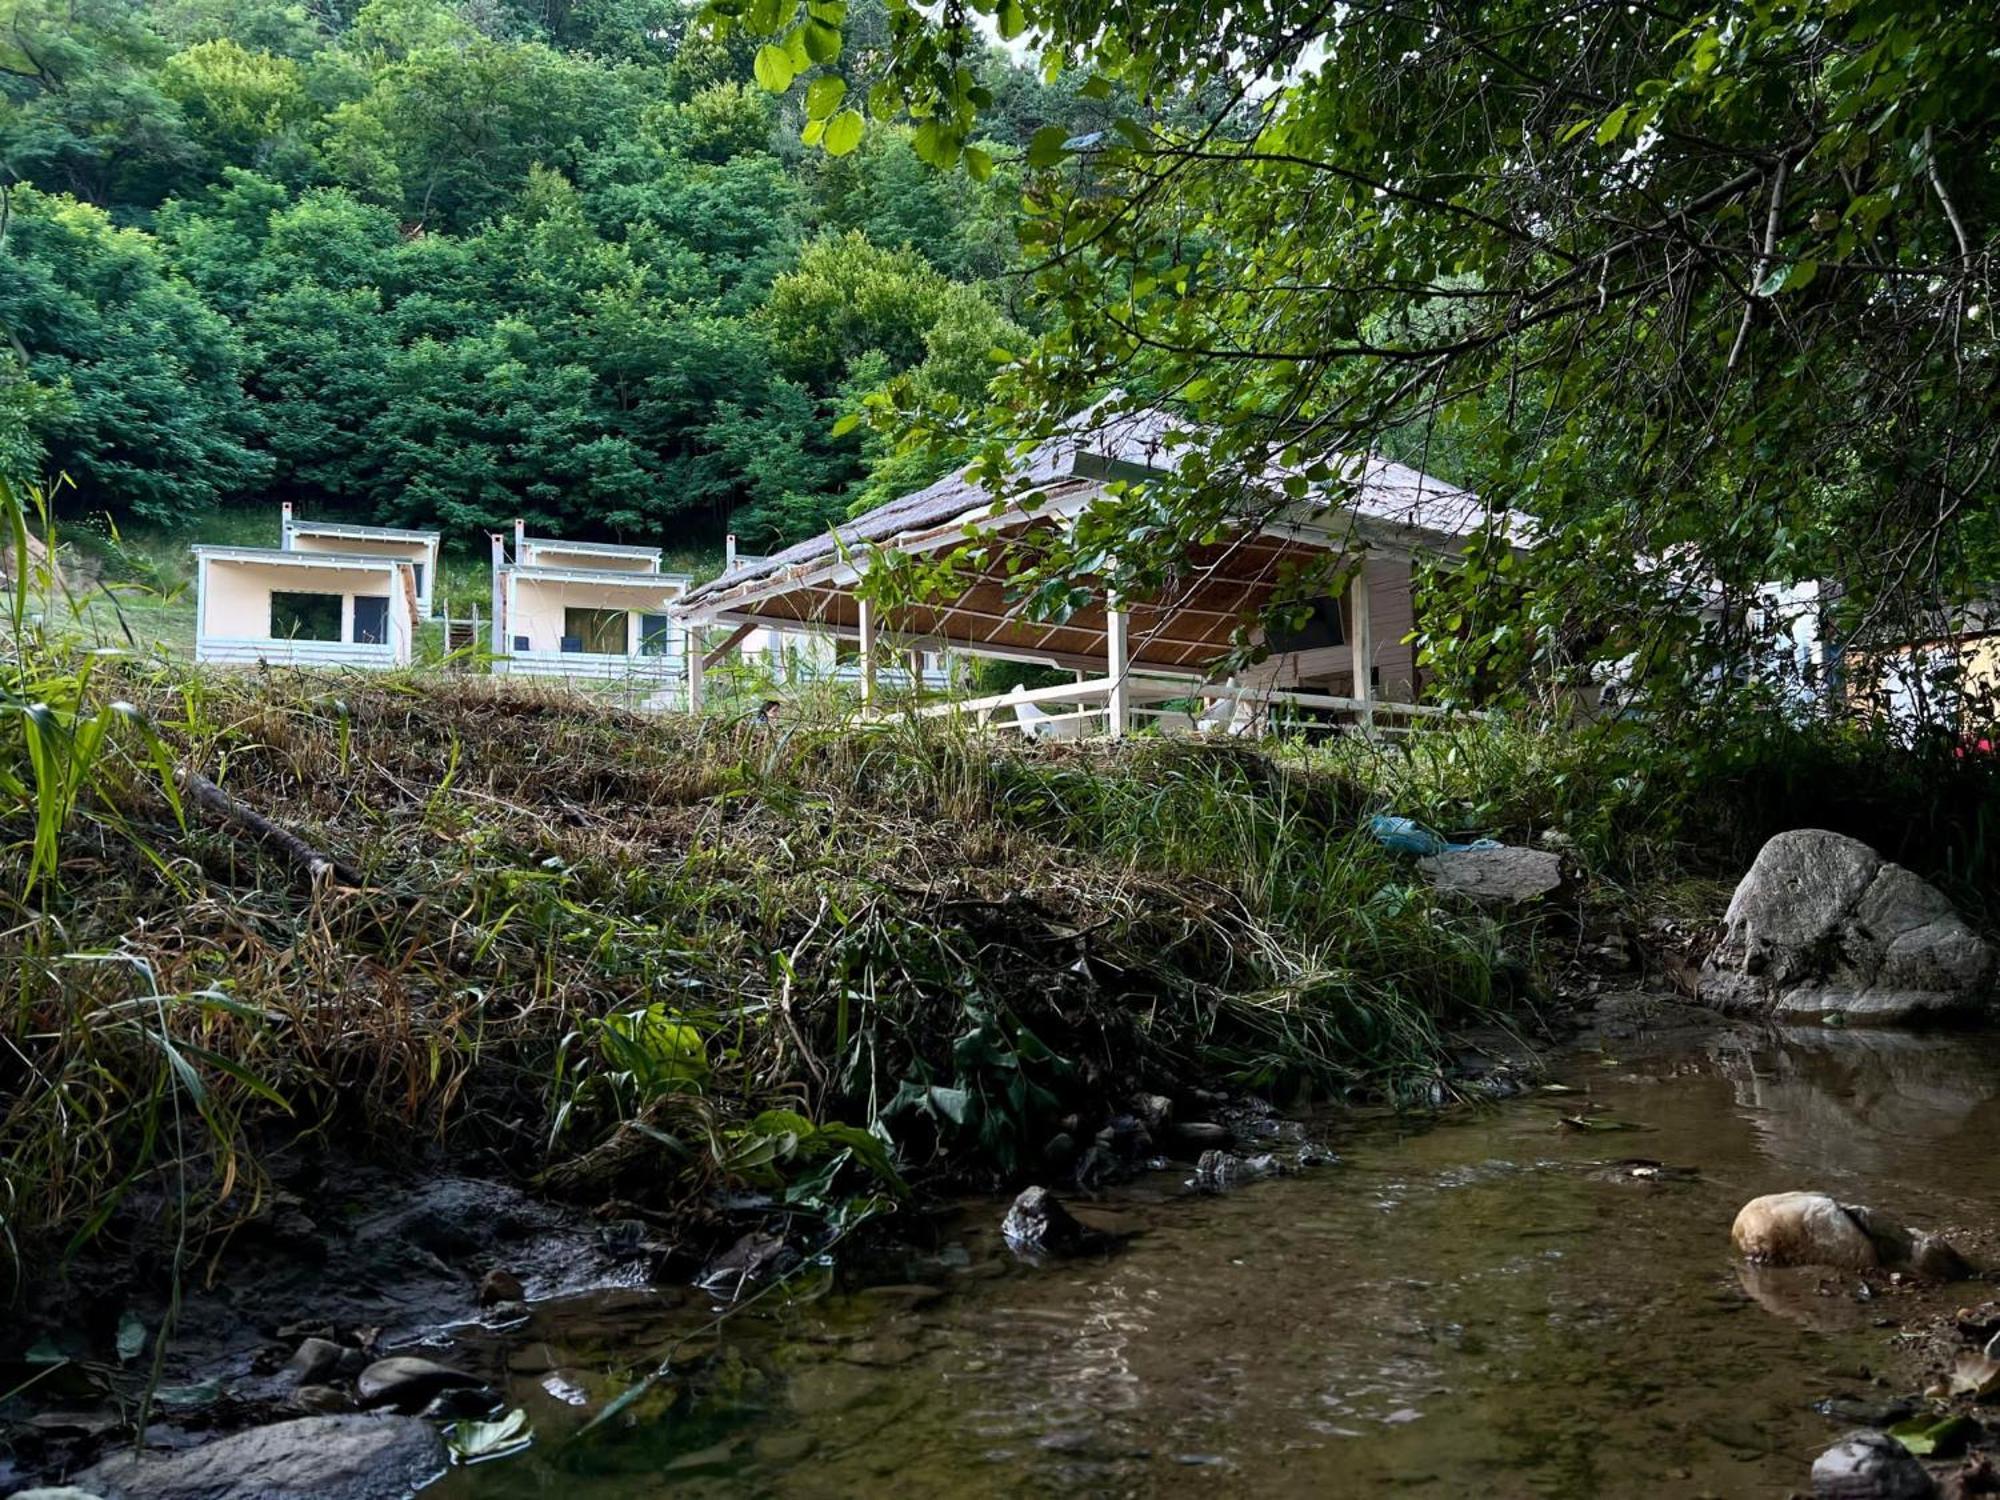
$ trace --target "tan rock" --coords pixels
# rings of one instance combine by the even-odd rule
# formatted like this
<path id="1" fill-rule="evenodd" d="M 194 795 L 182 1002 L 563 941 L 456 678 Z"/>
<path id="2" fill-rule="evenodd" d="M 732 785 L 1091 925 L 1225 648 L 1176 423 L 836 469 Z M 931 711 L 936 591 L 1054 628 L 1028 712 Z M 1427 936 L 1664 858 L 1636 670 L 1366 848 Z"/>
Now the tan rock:
<path id="1" fill-rule="evenodd" d="M 1732 1241 L 1738 1252 L 1751 1260 L 1774 1266 L 1821 1265 L 1854 1272 L 1876 1268 L 1882 1263 L 1875 1242 L 1854 1215 L 1826 1194 L 1795 1191 L 1766 1195 L 1752 1200 L 1741 1209 L 1732 1226 Z"/>

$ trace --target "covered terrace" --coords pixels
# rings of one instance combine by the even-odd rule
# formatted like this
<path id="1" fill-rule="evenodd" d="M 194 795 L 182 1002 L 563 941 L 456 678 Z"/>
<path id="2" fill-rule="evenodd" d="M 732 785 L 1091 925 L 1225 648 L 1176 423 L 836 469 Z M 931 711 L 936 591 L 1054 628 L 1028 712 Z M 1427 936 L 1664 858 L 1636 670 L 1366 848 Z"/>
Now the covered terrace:
<path id="1" fill-rule="evenodd" d="M 833 533 L 743 565 L 684 596 L 674 612 L 690 630 L 689 704 L 700 707 L 703 675 L 756 630 L 813 628 L 854 644 L 863 707 L 879 707 L 877 667 L 897 655 L 924 650 L 1035 663 L 1075 673 L 1075 681 L 999 695 L 916 704 L 918 713 L 962 713 L 1063 737 L 1096 730 L 1116 737 L 1151 722 L 1166 730 L 1260 731 L 1280 704 L 1346 724 L 1406 723 L 1445 711 L 1424 701 L 1410 644 L 1412 569 L 1418 557 L 1456 558 L 1484 527 L 1524 535 L 1524 521 L 1404 465 L 1373 458 L 1351 462 L 1347 480 L 1321 501 L 1246 505 L 1243 526 L 1187 554 L 1170 585 L 1149 599 L 1100 596 L 1056 621 L 1034 618 L 1008 588 L 1007 545 L 1042 527 L 1060 527 L 1105 496 L 1107 484 L 1169 472 L 1171 418 L 1147 411 L 1106 420 L 1085 419 L 1027 455 L 1006 505 L 961 473 L 864 515 Z M 922 557 L 970 543 L 974 564 L 956 574 L 952 596 L 909 602 L 886 612 L 857 592 L 866 570 L 885 552 Z M 1273 638 L 1263 634 L 1266 611 L 1302 572 L 1346 581 L 1339 596 L 1304 601 L 1305 622 Z M 1240 666 L 1244 633 L 1269 650 L 1254 666 Z"/>

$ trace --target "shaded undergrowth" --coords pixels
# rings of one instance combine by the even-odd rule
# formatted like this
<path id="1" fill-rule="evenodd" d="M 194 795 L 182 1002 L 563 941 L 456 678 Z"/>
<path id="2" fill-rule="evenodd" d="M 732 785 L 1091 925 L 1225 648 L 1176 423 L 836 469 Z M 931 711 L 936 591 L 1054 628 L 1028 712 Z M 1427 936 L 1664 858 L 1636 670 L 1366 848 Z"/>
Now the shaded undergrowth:
<path id="1" fill-rule="evenodd" d="M 80 778 L 50 820 L 33 773 L 15 783 L 0 856 L 9 989 L 0 1124 L 10 1234 L 46 1246 L 176 1198 L 207 1229 L 256 1212 L 259 1155 L 298 1133 L 392 1147 L 416 1137 L 491 1149 L 564 1192 L 688 1201 L 720 1178 L 763 1186 L 810 1207 L 939 1171 L 1001 1178 L 1031 1166 L 1068 1115 L 1097 1120 L 1144 1087 L 1173 1091 L 1208 1076 L 1271 1092 L 1384 1090 L 1436 1068 L 1440 1028 L 1490 1006 L 1505 932 L 1486 918 L 1445 910 L 1355 829 L 1365 792 L 1339 775 L 1236 748 L 1145 744 L 1121 750 L 996 746 L 935 725 L 760 724 L 633 717 L 560 693 L 466 677 L 237 675 L 130 667 L 31 685 L 81 696 L 41 714 L 50 786 L 73 758 Z M 359 874 L 358 883 L 313 877 L 298 860 L 177 793 L 190 772 Z"/>

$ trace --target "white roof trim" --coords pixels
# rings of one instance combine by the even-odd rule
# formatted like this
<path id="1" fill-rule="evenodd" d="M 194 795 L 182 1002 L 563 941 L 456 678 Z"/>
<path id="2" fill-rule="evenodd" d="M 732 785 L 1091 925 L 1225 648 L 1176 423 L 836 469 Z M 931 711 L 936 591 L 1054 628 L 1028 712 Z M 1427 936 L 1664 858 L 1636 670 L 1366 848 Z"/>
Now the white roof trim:
<path id="1" fill-rule="evenodd" d="M 320 553 L 291 551 L 283 549 L 207 544 L 198 544 L 189 549 L 196 557 L 211 561 L 273 564 L 279 566 L 333 568 L 358 568 L 370 571 L 381 571 L 412 566 L 412 560 L 386 555 L 326 552 Z"/>
<path id="2" fill-rule="evenodd" d="M 557 551 L 566 551 L 584 554 L 647 557 L 657 560 L 664 554 L 661 547 L 646 547 L 634 545 L 587 542 L 523 535 L 520 543 L 521 547 Z"/>
<path id="3" fill-rule="evenodd" d="M 691 582 L 691 576 L 682 574 L 648 573 L 550 568 L 535 566 L 506 565 L 499 570 L 501 574 L 521 581 L 570 582 L 599 586 L 643 588 L 655 593 L 677 594 L 685 591 Z"/>
<path id="4" fill-rule="evenodd" d="M 291 533 L 380 540 L 418 542 L 435 545 L 440 541 L 441 532 L 330 522 L 319 522 L 294 519 L 290 523 Z"/>

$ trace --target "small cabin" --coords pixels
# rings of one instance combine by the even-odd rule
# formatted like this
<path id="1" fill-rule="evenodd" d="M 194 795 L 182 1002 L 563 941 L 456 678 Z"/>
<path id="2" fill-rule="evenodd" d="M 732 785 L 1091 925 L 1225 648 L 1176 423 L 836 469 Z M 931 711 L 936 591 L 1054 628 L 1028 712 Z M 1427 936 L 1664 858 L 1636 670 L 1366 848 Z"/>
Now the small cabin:
<path id="1" fill-rule="evenodd" d="M 684 632 L 667 611 L 688 589 L 690 578 L 661 571 L 661 549 L 530 536 L 517 520 L 512 538 L 493 533 L 491 643 L 496 673 L 552 677 L 580 684 L 611 683 L 645 691 L 646 706 L 663 707 L 680 699 Z"/>
<path id="2" fill-rule="evenodd" d="M 420 612 L 414 565 L 406 558 L 359 552 L 295 551 L 279 548 L 200 545 L 192 549 L 196 559 L 196 660 L 217 663 L 390 668 L 409 664 Z"/>
<path id="3" fill-rule="evenodd" d="M 414 579 L 420 619 L 434 615 L 434 593 L 439 562 L 440 532 L 298 519 L 290 502 L 281 504 L 280 549 L 304 553 L 377 556 L 402 560 L 410 565 Z"/>

